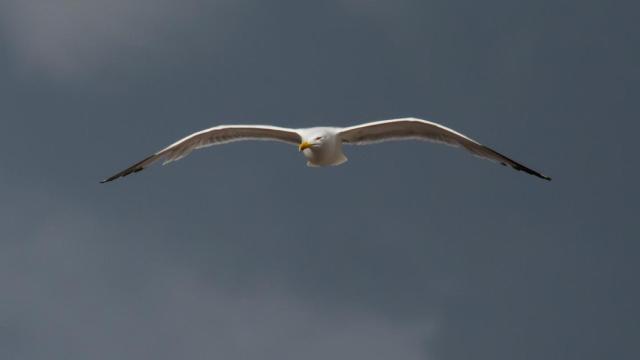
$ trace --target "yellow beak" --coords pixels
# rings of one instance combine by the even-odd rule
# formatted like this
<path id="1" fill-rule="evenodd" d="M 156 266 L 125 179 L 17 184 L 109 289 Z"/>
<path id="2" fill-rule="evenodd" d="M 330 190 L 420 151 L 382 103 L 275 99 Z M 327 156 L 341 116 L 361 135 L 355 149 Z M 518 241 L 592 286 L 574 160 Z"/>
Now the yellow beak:
<path id="1" fill-rule="evenodd" d="M 299 146 L 299 151 L 302 151 L 308 148 L 311 148 L 312 146 L 309 142 L 305 141 L 303 141 Z"/>

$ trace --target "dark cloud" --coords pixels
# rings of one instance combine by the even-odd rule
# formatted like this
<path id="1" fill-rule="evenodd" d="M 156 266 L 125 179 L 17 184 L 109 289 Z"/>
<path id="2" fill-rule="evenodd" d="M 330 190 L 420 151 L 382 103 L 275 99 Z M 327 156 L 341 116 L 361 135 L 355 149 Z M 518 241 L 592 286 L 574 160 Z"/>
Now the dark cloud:
<path id="1" fill-rule="evenodd" d="M 317 3 L 240 1 L 202 5 L 195 1 L 35 2 L 3 2 L 0 40 L 8 45 L 0 57 L 4 81 L 0 83 L 2 129 L 0 229 L 0 348 L 8 358 L 321 358 L 567 358 L 571 359 L 632 358 L 637 318 L 635 216 L 638 212 L 633 138 L 638 129 L 634 104 L 639 51 L 632 40 L 637 32 L 632 9 L 599 2 L 434 2 L 338 1 Z M 190 132 L 219 123 L 268 123 L 296 127 L 324 124 L 342 125 L 400 116 L 419 116 L 445 123 L 555 178 L 550 184 L 445 147 L 416 143 L 395 143 L 347 149 L 348 163 L 338 168 L 308 169 L 294 147 L 265 143 L 236 143 L 199 152 L 170 166 L 153 168 L 109 185 L 97 184 L 102 178 Z"/>
<path id="2" fill-rule="evenodd" d="M 422 321 L 415 324 L 397 324 L 374 312 L 358 309 L 346 310 L 339 306 L 320 306 L 304 301 L 280 286 L 279 281 L 264 278 L 250 286 L 232 286 L 221 276 L 207 275 L 165 251 L 149 248 L 153 243 L 144 239 L 163 239 L 159 230 L 136 230 L 133 223 L 126 225 L 129 242 L 138 238 L 145 246 L 117 241 L 124 233 L 88 211 L 53 202 L 47 204 L 46 217 L 32 221 L 29 227 L 22 219 L 3 224 L 3 229 L 30 229 L 20 242 L 10 239 L 1 256 L 3 292 L 3 348 L 9 358 L 44 358 L 52 355 L 68 358 L 157 357 L 163 358 L 176 357 L 201 358 L 214 354 L 228 358 L 285 357 L 324 358 L 328 357 L 387 358 L 394 355 L 419 359 L 435 325 Z M 34 195 L 19 194 L 21 199 L 28 200 Z M 229 272 L 238 271 L 230 264 Z M 41 201 L 41 196 L 35 195 L 35 201 Z M 15 210 L 23 211 L 19 204 Z"/>

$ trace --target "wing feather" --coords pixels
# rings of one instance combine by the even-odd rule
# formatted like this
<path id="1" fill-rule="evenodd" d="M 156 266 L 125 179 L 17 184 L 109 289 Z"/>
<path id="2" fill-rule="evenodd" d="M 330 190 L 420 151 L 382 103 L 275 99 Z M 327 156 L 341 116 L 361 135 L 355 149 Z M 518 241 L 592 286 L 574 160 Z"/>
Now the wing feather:
<path id="1" fill-rule="evenodd" d="M 457 147 L 462 147 L 479 157 L 498 162 L 503 165 L 507 165 L 518 171 L 522 171 L 546 180 L 551 180 L 551 178 L 531 169 L 460 133 L 437 123 L 415 118 L 397 119 L 378 121 L 345 128 L 338 133 L 345 144 L 362 145 L 394 140 L 405 140 L 410 139 L 425 140 Z"/>
<path id="2" fill-rule="evenodd" d="M 194 150 L 214 145 L 218 145 L 236 141 L 249 140 L 269 140 L 297 144 L 301 143 L 301 136 L 296 130 L 287 128 L 261 125 L 226 125 L 224 126 L 217 126 L 197 132 L 183 138 L 163 149 L 104 180 L 101 183 L 109 182 L 114 180 L 142 170 L 160 160 L 164 160 L 164 164 L 179 160 L 186 156 Z"/>

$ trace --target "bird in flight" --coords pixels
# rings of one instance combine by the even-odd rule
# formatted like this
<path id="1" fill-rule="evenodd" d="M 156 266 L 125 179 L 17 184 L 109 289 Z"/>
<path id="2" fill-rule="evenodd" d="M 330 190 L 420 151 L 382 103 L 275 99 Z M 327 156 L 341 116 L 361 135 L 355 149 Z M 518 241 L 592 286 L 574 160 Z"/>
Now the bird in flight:
<path id="1" fill-rule="evenodd" d="M 299 129 L 294 129 L 263 125 L 227 125 L 217 126 L 194 133 L 178 141 L 100 182 L 105 183 L 143 170 L 157 161 L 164 160 L 163 165 L 187 156 L 193 150 L 215 145 L 244 140 L 272 140 L 296 145 L 306 158 L 308 167 L 340 165 L 348 160 L 343 152 L 343 144 L 362 145 L 393 140 L 425 140 L 463 148 L 475 155 L 546 180 L 551 180 L 551 178 L 527 167 L 464 135 L 437 123 L 415 118 L 403 118 L 389 120 L 377 121 L 349 127 L 318 127 Z"/>

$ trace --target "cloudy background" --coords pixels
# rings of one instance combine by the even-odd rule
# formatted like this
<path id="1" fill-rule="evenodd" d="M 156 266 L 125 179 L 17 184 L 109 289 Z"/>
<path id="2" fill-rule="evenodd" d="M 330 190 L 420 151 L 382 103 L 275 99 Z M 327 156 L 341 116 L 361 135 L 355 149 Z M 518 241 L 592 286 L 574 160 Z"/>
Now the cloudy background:
<path id="1" fill-rule="evenodd" d="M 637 359 L 639 254 L 637 141 L 640 62 L 636 5 L 605 1 L 339 0 L 326 1 L 192 0 L 4 0 L 0 5 L 0 350 L 2 359 L 587 359 Z M 450 148 L 420 143 L 388 143 L 366 148 L 348 148 L 349 164 L 336 168 L 310 169 L 294 147 L 273 143 L 237 143 L 196 153 L 182 161 L 102 186 L 97 181 L 192 131 L 222 123 L 269 123 L 284 126 L 343 125 L 402 116 L 417 116 L 441 122 L 473 137 L 555 178 L 551 183 L 486 162 Z"/>

